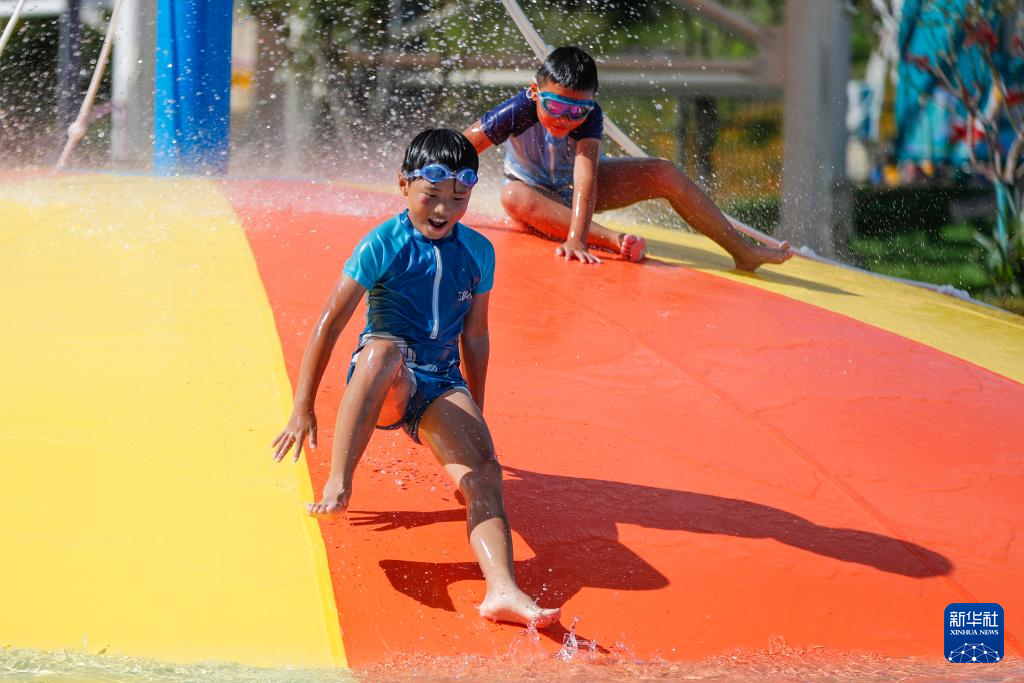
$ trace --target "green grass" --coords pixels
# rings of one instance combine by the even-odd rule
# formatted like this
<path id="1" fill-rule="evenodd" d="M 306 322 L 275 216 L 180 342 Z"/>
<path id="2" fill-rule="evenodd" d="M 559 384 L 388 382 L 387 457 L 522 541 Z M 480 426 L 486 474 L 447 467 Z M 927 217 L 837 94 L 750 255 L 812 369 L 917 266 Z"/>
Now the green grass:
<path id="1" fill-rule="evenodd" d="M 861 236 L 855 237 L 850 246 L 853 253 L 867 269 L 888 275 L 942 285 L 951 285 L 977 295 L 989 285 L 989 279 L 982 265 L 982 249 L 973 239 L 974 227 L 966 222 L 944 226 L 936 233 L 916 231 L 869 237 Z"/>

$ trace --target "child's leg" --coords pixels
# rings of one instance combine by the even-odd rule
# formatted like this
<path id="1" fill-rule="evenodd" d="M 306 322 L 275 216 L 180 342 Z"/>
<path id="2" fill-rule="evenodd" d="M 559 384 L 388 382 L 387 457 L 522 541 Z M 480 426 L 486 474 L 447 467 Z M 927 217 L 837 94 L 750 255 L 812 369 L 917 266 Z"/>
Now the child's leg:
<path id="1" fill-rule="evenodd" d="M 377 339 L 369 342 L 360 351 L 353 373 L 343 396 L 337 418 L 332 451 L 331 473 L 319 502 L 306 506 L 311 514 L 336 513 L 346 509 L 352 492 L 352 476 L 357 463 L 366 447 L 376 425 L 391 425 L 401 420 L 414 387 L 411 372 L 405 368 L 402 353 L 393 342 Z"/>
<path id="2" fill-rule="evenodd" d="M 678 214 L 693 228 L 712 239 L 731 255 L 738 269 L 752 271 L 764 263 L 780 263 L 791 257 L 792 253 L 787 242 L 780 248 L 751 244 L 736 231 L 711 199 L 674 164 L 664 159 L 627 158 L 602 158 L 599 165 L 597 211 L 620 208 L 644 200 L 659 198 L 667 199 Z"/>
<path id="3" fill-rule="evenodd" d="M 521 181 L 511 181 L 506 185 L 501 197 L 502 204 L 509 216 L 515 220 L 520 221 L 544 234 L 559 240 L 567 239 L 571 216 L 571 208 Z M 620 253 L 629 260 L 640 260 L 642 254 L 638 253 L 635 258 L 630 254 L 623 251 L 624 242 L 631 235 L 612 230 L 592 221 L 587 241 L 589 246 L 597 247 Z"/>
<path id="4" fill-rule="evenodd" d="M 481 616 L 494 620 L 546 626 L 560 617 L 560 609 L 542 609 L 518 587 L 514 577 L 511 535 L 505 513 L 502 494 L 502 471 L 494 455 L 492 441 L 484 419 L 472 398 L 463 391 L 451 391 L 432 402 L 419 423 L 419 438 L 432 449 L 447 473 L 456 482 L 466 499 L 469 541 L 484 575 L 488 592 L 479 607 Z"/>

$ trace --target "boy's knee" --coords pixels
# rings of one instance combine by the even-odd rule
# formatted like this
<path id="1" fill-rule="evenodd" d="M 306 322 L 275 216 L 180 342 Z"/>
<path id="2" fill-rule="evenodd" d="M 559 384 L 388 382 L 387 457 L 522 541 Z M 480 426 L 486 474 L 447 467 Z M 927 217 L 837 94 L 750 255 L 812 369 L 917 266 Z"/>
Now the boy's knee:
<path id="1" fill-rule="evenodd" d="M 495 490 L 500 492 L 502 480 L 502 469 L 496 460 L 488 459 L 464 475 L 459 483 L 459 487 L 467 498 L 484 494 Z"/>
<path id="2" fill-rule="evenodd" d="M 506 212 L 512 215 L 518 215 L 528 211 L 532 200 L 532 193 L 522 182 L 511 182 L 506 185 L 501 194 L 501 203 Z"/>
<path id="3" fill-rule="evenodd" d="M 403 354 L 396 344 L 390 341 L 381 339 L 374 339 L 367 343 L 360 352 L 359 359 L 369 369 L 374 372 L 393 372 L 402 365 L 404 361 Z"/>
<path id="4" fill-rule="evenodd" d="M 682 173 L 675 163 L 665 158 L 651 159 L 651 162 L 655 177 L 658 182 L 667 184 L 673 182 Z"/>

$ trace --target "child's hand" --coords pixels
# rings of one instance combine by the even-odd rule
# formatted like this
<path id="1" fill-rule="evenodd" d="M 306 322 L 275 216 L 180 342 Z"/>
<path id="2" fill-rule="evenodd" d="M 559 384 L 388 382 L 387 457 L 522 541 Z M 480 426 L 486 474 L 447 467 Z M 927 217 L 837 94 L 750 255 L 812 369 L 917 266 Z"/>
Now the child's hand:
<path id="1" fill-rule="evenodd" d="M 577 240 L 568 240 L 556 248 L 555 253 L 559 256 L 564 256 L 565 260 L 569 261 L 575 258 L 585 264 L 600 264 L 601 260 L 590 252 L 583 243 Z"/>
<path id="2" fill-rule="evenodd" d="M 272 443 L 271 447 L 276 449 L 273 458 L 275 462 L 280 462 L 292 447 L 295 447 L 293 461 L 297 462 L 300 456 L 305 439 L 309 436 L 309 447 L 315 450 L 317 427 L 315 413 L 311 410 L 293 412 L 288 424 Z"/>

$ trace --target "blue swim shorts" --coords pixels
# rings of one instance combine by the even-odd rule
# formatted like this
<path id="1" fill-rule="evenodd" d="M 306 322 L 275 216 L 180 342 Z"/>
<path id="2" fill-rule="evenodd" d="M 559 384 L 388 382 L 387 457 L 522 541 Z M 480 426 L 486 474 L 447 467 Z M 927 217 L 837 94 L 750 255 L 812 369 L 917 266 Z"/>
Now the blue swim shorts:
<path id="1" fill-rule="evenodd" d="M 505 182 L 521 182 L 529 187 L 554 200 L 567 206 L 571 207 L 572 203 L 573 187 L 571 184 L 555 187 L 551 187 L 532 183 L 511 174 L 506 174 L 505 178 Z"/>
<path id="2" fill-rule="evenodd" d="M 396 423 L 389 425 L 377 425 L 376 429 L 389 430 L 403 428 L 413 441 L 419 444 L 418 432 L 419 424 L 428 407 L 439 397 L 453 389 L 470 395 L 467 385 L 458 366 L 454 366 L 446 372 L 427 372 L 407 363 L 405 367 L 412 372 L 415 385 L 402 418 Z M 350 382 L 355 366 L 355 360 L 352 361 L 347 374 L 346 383 Z"/>

